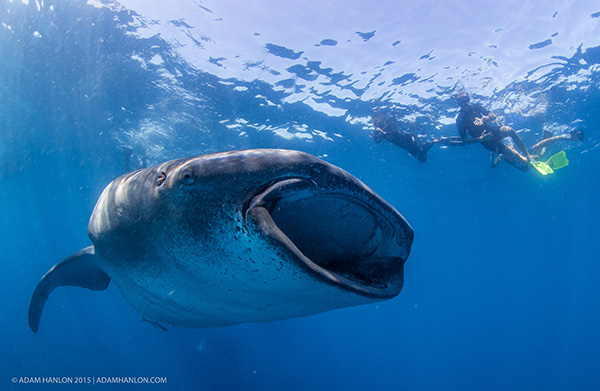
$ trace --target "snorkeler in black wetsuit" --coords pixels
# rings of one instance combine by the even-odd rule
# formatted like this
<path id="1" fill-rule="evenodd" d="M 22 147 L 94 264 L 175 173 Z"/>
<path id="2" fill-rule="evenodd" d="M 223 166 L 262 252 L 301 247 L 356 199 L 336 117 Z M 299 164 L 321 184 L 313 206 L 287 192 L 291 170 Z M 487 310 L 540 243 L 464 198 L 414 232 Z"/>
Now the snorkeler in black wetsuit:
<path id="1" fill-rule="evenodd" d="M 461 108 L 456 121 L 459 134 L 462 139 L 467 139 L 468 135 L 475 138 L 481 137 L 485 133 L 489 133 L 493 137 L 488 137 L 479 142 L 492 153 L 492 167 L 495 167 L 499 161 L 501 156 L 511 164 L 516 167 L 524 171 L 529 170 L 530 155 L 523 141 L 513 128 L 506 126 L 500 126 L 495 123 L 496 116 L 479 104 L 470 104 L 470 99 L 467 93 L 459 93 L 455 98 L 457 103 Z M 494 154 L 498 154 L 498 158 L 494 159 Z M 520 151 L 520 152 L 514 147 L 515 145 Z"/>
<path id="2" fill-rule="evenodd" d="M 553 137 L 548 131 L 545 138 L 528 150 L 521 138 L 513 128 L 495 123 L 496 116 L 479 104 L 470 104 L 469 95 L 463 92 L 456 95 L 455 99 L 461 109 L 456 121 L 459 134 L 464 141 L 470 136 L 474 138 L 482 138 L 480 143 L 491 152 L 491 164 L 493 169 L 502 159 L 523 171 L 528 171 L 530 167 L 531 153 L 544 152 L 546 147 L 552 143 L 559 140 L 582 141 L 584 137 L 583 131 L 579 130 Z M 491 136 L 484 137 L 487 133 Z"/>
<path id="3" fill-rule="evenodd" d="M 435 144 L 436 140 L 430 141 L 424 140 L 418 135 L 403 130 L 402 127 L 409 127 L 409 125 L 405 125 L 405 126 L 398 121 L 381 115 L 376 115 L 373 120 L 375 129 L 372 134 L 377 144 L 384 139 L 393 144 L 408 151 L 411 156 L 424 163 L 427 161 L 427 151 Z"/>

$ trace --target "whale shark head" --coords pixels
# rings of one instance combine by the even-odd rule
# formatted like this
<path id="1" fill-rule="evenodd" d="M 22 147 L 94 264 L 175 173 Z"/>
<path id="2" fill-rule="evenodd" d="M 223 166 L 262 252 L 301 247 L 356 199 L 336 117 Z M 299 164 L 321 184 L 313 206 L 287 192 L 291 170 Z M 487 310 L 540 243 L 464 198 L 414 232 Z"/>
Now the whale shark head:
<path id="1" fill-rule="evenodd" d="M 403 287 L 403 266 L 409 255 L 414 233 L 404 218 L 389 204 L 360 181 L 345 171 L 310 155 L 297 151 L 275 150 L 251 150 L 239 152 L 210 155 L 182 162 L 167 170 L 165 188 L 172 190 L 189 220 L 185 227 L 195 227 L 203 237 L 216 226 L 220 227 L 218 235 L 224 230 L 234 231 L 239 228 L 248 235 L 267 242 L 281 253 L 285 253 L 288 262 L 292 262 L 318 280 L 355 293 L 376 298 L 388 298 L 396 296 Z M 168 206 L 177 203 L 169 198 Z M 208 221 L 213 227 L 205 227 Z"/>
<path id="2" fill-rule="evenodd" d="M 413 229 L 395 209 L 360 181 L 345 171 L 306 153 L 283 150 L 249 150 L 220 153 L 171 161 L 122 176 L 107 186 L 96 205 L 87 229 L 94 248 L 69 257 L 46 275 L 64 273 L 65 278 L 56 275 L 49 279 L 55 286 L 43 287 L 46 276 L 38 287 L 41 297 L 33 308 L 33 319 L 38 321 L 45 298 L 56 285 L 74 285 L 95 289 L 103 289 L 113 280 L 130 304 L 147 319 L 189 327 L 221 326 L 245 322 L 270 321 L 314 314 L 332 309 L 390 299 L 401 291 L 403 284 L 403 266 L 409 255 L 413 239 Z M 86 283 L 83 270 L 87 268 L 95 283 Z M 85 267 L 73 265 L 85 259 Z"/>

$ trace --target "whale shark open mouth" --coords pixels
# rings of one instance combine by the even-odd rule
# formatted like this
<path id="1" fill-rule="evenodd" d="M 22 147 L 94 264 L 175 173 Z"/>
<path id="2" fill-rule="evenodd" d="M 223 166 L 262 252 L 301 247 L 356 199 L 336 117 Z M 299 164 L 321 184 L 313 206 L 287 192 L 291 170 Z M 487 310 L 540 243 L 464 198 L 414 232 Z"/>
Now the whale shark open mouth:
<path id="1" fill-rule="evenodd" d="M 308 267 L 314 275 L 328 282 L 361 294 L 379 298 L 395 297 L 401 290 L 403 283 L 403 266 L 409 254 L 414 232 L 400 214 L 375 194 L 363 189 L 353 189 L 343 186 L 343 181 L 329 188 L 320 188 L 312 180 L 304 178 L 287 178 L 270 185 L 249 200 L 244 215 L 255 221 L 261 230 L 294 253 L 304 266 Z"/>

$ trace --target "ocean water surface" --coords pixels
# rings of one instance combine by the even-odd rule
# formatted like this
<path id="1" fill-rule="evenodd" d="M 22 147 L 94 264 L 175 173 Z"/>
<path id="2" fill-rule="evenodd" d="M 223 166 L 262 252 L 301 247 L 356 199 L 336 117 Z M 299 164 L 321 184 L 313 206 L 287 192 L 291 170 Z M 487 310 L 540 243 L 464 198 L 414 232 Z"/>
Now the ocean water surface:
<path id="1" fill-rule="evenodd" d="M 24 384 L 33 378 L 165 378 L 166 384 L 122 384 L 120 389 L 219 390 L 340 389 L 355 390 L 600 390 L 600 264 L 596 249 L 599 233 L 600 153 L 600 5 L 595 1 L 377 1 L 218 1 L 0 0 L 0 334 L 0 389 L 109 389 L 115 384 Z M 58 261 L 89 244 L 86 223 L 104 186 L 126 172 L 176 158 L 246 148 L 284 148 L 305 151 L 341 167 L 362 180 L 395 207 L 413 227 L 416 239 L 405 267 L 405 289 L 394 300 L 278 322 L 200 329 L 167 326 L 167 333 L 143 321 L 113 285 L 101 293 L 73 287 L 58 288 L 48 300 L 37 335 L 27 326 L 28 303 L 39 279 Z M 424 165 L 393 144 L 373 142 L 373 111 L 382 107 L 398 119 L 418 123 L 418 132 L 434 137 L 457 135 L 455 94 L 461 90 L 495 112 L 502 122 L 515 128 L 529 147 L 541 139 L 545 130 L 560 135 L 580 128 L 586 135 L 584 142 L 560 142 L 550 146 L 550 154 L 565 150 L 570 164 L 549 176 L 520 171 L 503 162 L 491 170 L 489 152 L 479 145 L 432 148 Z"/>

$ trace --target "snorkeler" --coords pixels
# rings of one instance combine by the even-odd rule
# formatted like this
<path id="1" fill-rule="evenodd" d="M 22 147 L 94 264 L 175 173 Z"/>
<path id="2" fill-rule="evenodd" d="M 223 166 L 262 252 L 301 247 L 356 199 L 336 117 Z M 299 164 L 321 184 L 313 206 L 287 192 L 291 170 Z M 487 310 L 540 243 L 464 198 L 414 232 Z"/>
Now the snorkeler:
<path id="1" fill-rule="evenodd" d="M 448 146 L 461 146 L 482 141 L 487 135 L 487 133 L 477 138 L 472 138 L 465 140 L 455 137 L 443 137 L 427 140 L 426 136 L 409 132 L 402 128 L 415 129 L 416 127 L 414 123 L 403 123 L 397 120 L 378 113 L 373 117 L 374 130 L 372 134 L 376 143 L 378 143 L 385 139 L 389 142 L 407 151 L 412 156 L 424 164 L 427 160 L 427 152 L 434 144 L 438 143 Z"/>
<path id="2" fill-rule="evenodd" d="M 381 115 L 376 115 L 373 120 L 375 130 L 371 133 L 376 143 L 378 143 L 385 139 L 389 142 L 407 151 L 412 156 L 421 162 L 425 163 L 427 160 L 427 151 L 435 144 L 435 140 L 431 141 L 424 140 L 418 135 L 408 132 L 402 129 L 402 124 L 395 120 Z"/>
<path id="3" fill-rule="evenodd" d="M 479 104 L 471 104 L 467 93 L 461 92 L 454 97 L 461 109 L 456 120 L 458 131 L 461 139 L 467 140 L 469 135 L 473 138 L 480 138 L 483 134 L 488 133 L 492 135 L 479 142 L 491 152 L 491 165 L 493 169 L 502 159 L 523 171 L 528 171 L 532 157 L 530 154 L 544 153 L 547 146 L 559 140 L 582 141 L 584 137 L 583 131 L 579 130 L 553 137 L 548 131 L 543 140 L 528 149 L 521 138 L 513 128 L 495 123 L 496 116 Z"/>
<path id="4" fill-rule="evenodd" d="M 505 126 L 500 126 L 495 123 L 496 116 L 479 104 L 470 104 L 469 94 L 462 92 L 455 96 L 455 100 L 460 107 L 460 111 L 457 118 L 456 122 L 459 134 L 462 139 L 467 139 L 469 135 L 473 138 L 479 137 L 485 132 L 489 133 L 493 135 L 480 143 L 493 154 L 502 155 L 504 160 L 516 167 L 524 171 L 528 171 L 531 158 L 527 149 L 524 143 L 518 134 L 511 127 Z M 492 167 L 494 167 L 500 160 L 492 158 Z M 515 145 L 521 152 L 517 151 Z"/>

